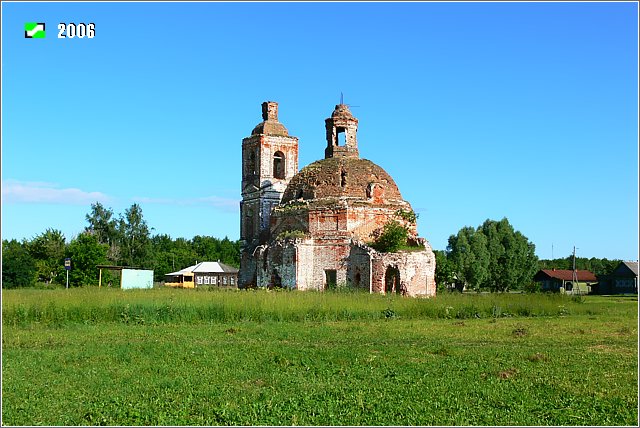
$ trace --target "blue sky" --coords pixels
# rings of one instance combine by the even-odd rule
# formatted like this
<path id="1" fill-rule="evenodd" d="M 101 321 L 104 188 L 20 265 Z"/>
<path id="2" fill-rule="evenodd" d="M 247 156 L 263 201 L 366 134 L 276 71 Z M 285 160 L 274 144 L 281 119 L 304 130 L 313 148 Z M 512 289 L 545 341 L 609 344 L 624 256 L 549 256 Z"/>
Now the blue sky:
<path id="1" fill-rule="evenodd" d="M 634 2 L 602 3 L 2 3 L 2 239 L 29 239 L 51 227 L 61 230 L 69 240 L 84 229 L 91 202 L 99 201 L 119 214 L 137 201 L 153 232 L 188 238 L 198 235 L 239 238 L 241 142 L 261 120 L 260 104 L 268 99 L 279 102 L 279 119 L 300 141 L 300 167 L 324 157 L 324 121 L 339 101 L 341 91 L 359 121 L 358 140 L 361 157 L 372 160 L 390 173 L 419 216 L 419 232 L 437 249 L 445 249 L 448 237 L 462 228 L 505 217 L 535 244 L 540 258 L 568 256 L 577 245 L 577 256 L 638 259 L 638 5 Z M 58 23 L 95 23 L 95 38 L 58 39 Z M 24 39 L 24 22 L 46 22 L 46 39 Z"/>

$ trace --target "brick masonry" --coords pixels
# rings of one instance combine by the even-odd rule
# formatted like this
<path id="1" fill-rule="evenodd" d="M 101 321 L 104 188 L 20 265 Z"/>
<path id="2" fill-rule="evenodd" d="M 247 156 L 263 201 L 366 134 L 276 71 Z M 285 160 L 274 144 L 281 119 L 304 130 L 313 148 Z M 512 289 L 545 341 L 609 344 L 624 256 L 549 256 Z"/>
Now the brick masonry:
<path id="1" fill-rule="evenodd" d="M 243 243 L 239 279 L 239 287 L 285 287 L 303 290 L 322 290 L 331 286 L 348 284 L 377 293 L 400 293 L 410 296 L 435 296 L 435 256 L 427 241 L 417 236 L 416 224 L 398 214 L 412 212 L 411 205 L 403 199 L 393 179 L 380 167 L 371 161 L 359 158 L 356 132 L 358 124 L 346 105 L 340 104 L 325 122 L 327 143 L 325 159 L 312 163 L 298 172 L 298 138 L 289 136 L 286 129 L 277 119 L 278 103 L 266 102 L 263 106 L 263 121 L 254 128 L 251 136 L 244 139 L 242 146 L 243 171 L 241 213 L 241 239 Z M 414 249 L 382 254 L 368 246 L 391 219 L 406 226 Z M 344 144 L 340 145 L 338 136 L 345 133 Z"/>

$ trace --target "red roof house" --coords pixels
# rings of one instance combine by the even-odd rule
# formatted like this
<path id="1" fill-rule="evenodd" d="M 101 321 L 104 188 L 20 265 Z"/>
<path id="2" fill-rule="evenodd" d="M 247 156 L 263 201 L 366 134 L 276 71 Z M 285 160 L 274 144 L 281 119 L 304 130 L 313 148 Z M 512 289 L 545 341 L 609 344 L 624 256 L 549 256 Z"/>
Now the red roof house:
<path id="1" fill-rule="evenodd" d="M 575 292 L 588 293 L 591 291 L 591 286 L 598 281 L 596 277 L 592 272 L 585 270 L 576 270 L 575 273 L 576 278 L 574 279 L 574 270 L 544 269 L 537 272 L 533 280 L 540 283 L 542 291 L 557 291 L 571 293 Z"/>

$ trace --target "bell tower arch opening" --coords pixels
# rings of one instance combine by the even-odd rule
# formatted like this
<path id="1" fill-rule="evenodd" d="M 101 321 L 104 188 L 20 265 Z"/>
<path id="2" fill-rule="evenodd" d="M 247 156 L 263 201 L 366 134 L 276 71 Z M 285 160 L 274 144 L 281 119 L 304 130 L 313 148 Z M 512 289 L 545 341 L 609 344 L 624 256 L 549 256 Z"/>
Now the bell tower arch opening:
<path id="1" fill-rule="evenodd" d="M 345 128 L 341 128 L 340 127 L 336 128 L 337 141 L 337 145 L 340 146 L 345 146 L 346 144 L 346 132 Z"/>
<path id="2" fill-rule="evenodd" d="M 280 151 L 274 152 L 273 161 L 273 174 L 274 178 L 279 179 L 285 179 L 285 155 Z"/>

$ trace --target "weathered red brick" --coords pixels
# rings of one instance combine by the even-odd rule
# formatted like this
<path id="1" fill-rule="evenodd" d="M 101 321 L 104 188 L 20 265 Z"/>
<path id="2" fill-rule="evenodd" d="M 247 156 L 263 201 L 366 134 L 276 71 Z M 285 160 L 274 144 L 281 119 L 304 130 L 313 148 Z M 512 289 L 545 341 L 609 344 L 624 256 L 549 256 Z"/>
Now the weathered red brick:
<path id="1" fill-rule="evenodd" d="M 427 241 L 417 236 L 416 224 L 398 213 L 412 211 L 411 205 L 403 199 L 393 179 L 379 165 L 358 157 L 357 132 L 358 122 L 346 105 L 340 104 L 326 121 L 327 143 L 325 159 L 312 163 L 297 173 L 298 139 L 289 135 L 284 126 L 277 121 L 277 103 L 263 103 L 263 122 L 254 128 L 251 137 L 243 139 L 243 200 L 241 204 L 241 236 L 243 243 L 239 281 L 241 287 L 254 286 L 267 287 L 280 286 L 292 288 L 324 290 L 334 278 L 338 285 L 348 284 L 379 293 L 391 292 L 415 296 L 435 296 L 435 256 Z M 388 221 L 399 221 L 407 228 L 410 242 L 415 244 L 411 251 L 380 253 L 369 246 Z M 283 171 L 277 174 L 278 156 L 286 159 Z M 337 136 L 345 132 L 345 145 L 339 145 Z"/>

